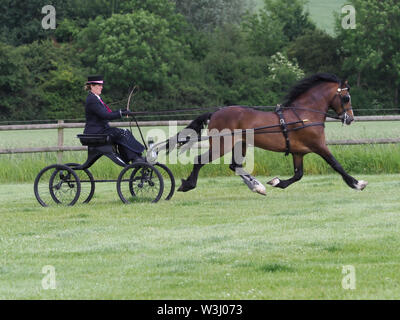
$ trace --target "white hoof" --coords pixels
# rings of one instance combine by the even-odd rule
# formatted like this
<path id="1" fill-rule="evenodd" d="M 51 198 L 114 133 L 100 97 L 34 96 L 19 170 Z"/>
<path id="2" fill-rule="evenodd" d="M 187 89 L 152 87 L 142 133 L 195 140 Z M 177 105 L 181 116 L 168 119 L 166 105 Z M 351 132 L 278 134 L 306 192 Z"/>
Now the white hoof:
<path id="1" fill-rule="evenodd" d="M 359 183 L 355 185 L 356 189 L 361 191 L 362 190 L 368 185 L 368 181 L 359 180 L 361 181 L 357 182 Z"/>
<path id="2" fill-rule="evenodd" d="M 267 183 L 274 187 L 275 187 L 280 183 L 280 179 L 276 177 L 274 178 L 268 182 Z"/>
<path id="3" fill-rule="evenodd" d="M 266 195 L 266 189 L 261 183 L 257 182 L 256 183 L 252 191 L 255 192 L 256 192 L 262 195 Z"/>

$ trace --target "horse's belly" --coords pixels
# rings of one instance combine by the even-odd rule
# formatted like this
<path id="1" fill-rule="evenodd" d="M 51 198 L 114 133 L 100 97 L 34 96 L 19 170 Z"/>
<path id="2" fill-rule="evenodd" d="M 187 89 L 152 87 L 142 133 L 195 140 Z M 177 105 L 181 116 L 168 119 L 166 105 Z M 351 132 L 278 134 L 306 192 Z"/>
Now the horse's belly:
<path id="1" fill-rule="evenodd" d="M 271 151 L 280 152 L 282 152 L 286 150 L 286 145 L 285 140 L 282 134 L 270 133 L 262 133 L 260 134 L 255 134 L 254 137 L 254 146 L 260 148 Z"/>

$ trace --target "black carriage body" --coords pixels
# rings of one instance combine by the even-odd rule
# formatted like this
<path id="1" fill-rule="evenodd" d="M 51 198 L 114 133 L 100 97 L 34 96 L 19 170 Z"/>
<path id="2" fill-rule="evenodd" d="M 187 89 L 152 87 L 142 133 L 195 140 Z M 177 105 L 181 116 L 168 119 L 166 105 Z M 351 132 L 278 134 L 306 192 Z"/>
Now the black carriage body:
<path id="1" fill-rule="evenodd" d="M 81 144 L 88 147 L 88 157 L 84 164 L 70 163 L 63 165 L 54 164 L 41 170 L 35 180 L 34 187 L 35 195 L 39 203 L 43 206 L 48 206 L 50 200 L 57 204 L 74 205 L 77 201 L 81 192 L 81 183 L 90 183 L 90 190 L 86 198 L 82 203 L 87 203 L 93 198 L 96 182 L 117 182 L 117 192 L 121 200 L 125 203 L 130 203 L 130 198 L 138 199 L 141 196 L 152 202 L 158 202 L 162 195 L 164 190 L 164 184 L 163 177 L 159 171 L 165 172 L 170 181 L 170 187 L 169 192 L 165 199 L 168 200 L 172 197 L 175 189 L 175 180 L 171 171 L 167 166 L 159 163 L 152 164 L 145 162 L 136 162 L 131 164 L 122 157 L 118 151 L 118 146 L 113 143 L 109 135 L 101 134 L 80 134 L 76 136 L 80 139 Z M 116 164 L 123 168 L 117 180 L 95 180 L 89 169 L 102 155 L 106 156 Z M 68 193 L 74 193 L 73 199 L 68 199 L 64 201 L 58 193 L 61 193 L 63 184 L 68 190 Z M 40 185 L 47 187 L 52 198 L 48 201 L 44 200 L 40 190 Z M 50 176 L 50 181 L 40 182 L 46 174 Z M 77 172 L 81 172 L 83 176 L 80 178 Z M 124 185 L 127 185 L 127 191 L 124 191 Z"/>

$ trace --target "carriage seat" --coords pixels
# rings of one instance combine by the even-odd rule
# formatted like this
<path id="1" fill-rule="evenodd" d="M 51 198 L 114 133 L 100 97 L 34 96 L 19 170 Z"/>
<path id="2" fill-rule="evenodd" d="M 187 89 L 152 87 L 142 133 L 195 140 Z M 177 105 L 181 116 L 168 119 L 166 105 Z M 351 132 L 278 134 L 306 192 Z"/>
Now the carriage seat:
<path id="1" fill-rule="evenodd" d="M 83 146 L 88 146 L 88 158 L 84 164 L 78 167 L 80 170 L 88 168 L 96 162 L 100 157 L 104 155 L 111 159 L 115 163 L 123 167 L 127 165 L 127 163 L 119 153 L 116 145 L 112 141 L 110 136 L 105 134 L 78 134 L 77 136 Z"/>
<path id="2" fill-rule="evenodd" d="M 80 140 L 81 144 L 84 146 L 95 146 L 108 145 L 112 144 L 110 136 L 105 134 L 78 134 L 77 136 Z"/>

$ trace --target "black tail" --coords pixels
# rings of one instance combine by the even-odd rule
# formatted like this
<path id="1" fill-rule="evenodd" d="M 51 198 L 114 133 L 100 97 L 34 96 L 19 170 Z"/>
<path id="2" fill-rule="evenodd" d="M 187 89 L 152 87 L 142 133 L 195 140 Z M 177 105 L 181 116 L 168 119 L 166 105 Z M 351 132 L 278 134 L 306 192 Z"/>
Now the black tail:
<path id="1" fill-rule="evenodd" d="M 178 148 L 188 143 L 192 144 L 198 141 L 197 139 L 201 136 L 201 131 L 205 126 L 212 115 L 212 113 L 206 113 L 201 115 L 195 119 L 186 127 L 176 135 L 169 139 L 166 145 L 167 154 L 174 149 L 178 144 Z M 193 129 L 196 133 L 196 136 L 193 135 Z"/>

